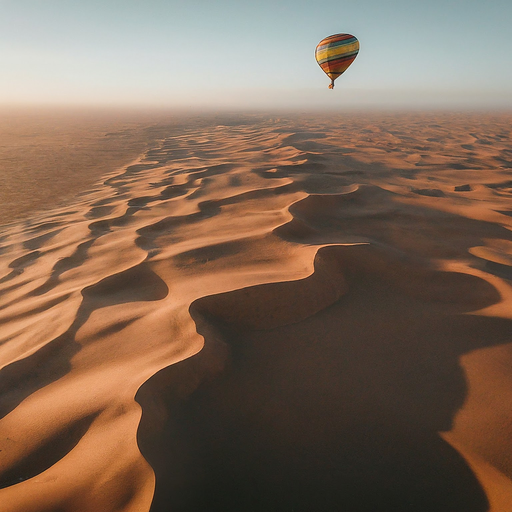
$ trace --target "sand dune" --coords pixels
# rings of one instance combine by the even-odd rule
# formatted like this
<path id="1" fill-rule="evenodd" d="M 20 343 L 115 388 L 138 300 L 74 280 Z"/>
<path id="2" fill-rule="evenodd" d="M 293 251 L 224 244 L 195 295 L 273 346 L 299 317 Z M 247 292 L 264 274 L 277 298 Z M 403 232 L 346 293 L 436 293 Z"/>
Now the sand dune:
<path id="1" fill-rule="evenodd" d="M 98 184 L 55 208 L 24 213 L 22 220 L 5 223 L 0 232 L 0 508 L 1 512 L 194 511 L 425 511 L 504 512 L 512 510 L 512 371 L 512 151 L 510 114 L 403 113 L 399 114 L 301 115 L 212 115 L 144 126 L 145 151 L 107 153 L 110 167 L 128 157 L 131 163 L 105 175 Z M 89 162 L 99 158 L 98 145 L 91 143 Z"/>

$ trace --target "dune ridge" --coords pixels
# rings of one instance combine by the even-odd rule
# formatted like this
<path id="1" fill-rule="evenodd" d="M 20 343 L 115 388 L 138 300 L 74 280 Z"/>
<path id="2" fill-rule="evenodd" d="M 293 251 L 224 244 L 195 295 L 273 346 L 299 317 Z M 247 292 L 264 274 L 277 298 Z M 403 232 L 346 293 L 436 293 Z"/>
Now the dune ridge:
<path id="1" fill-rule="evenodd" d="M 506 511 L 512 506 L 511 426 L 506 397 L 511 393 L 512 331 L 512 155 L 510 114 L 406 113 L 323 116 L 218 115 L 150 128 L 150 148 L 120 170 L 106 175 L 100 184 L 67 204 L 3 226 L 0 236 L 0 511 L 57 511 L 395 510 Z"/>

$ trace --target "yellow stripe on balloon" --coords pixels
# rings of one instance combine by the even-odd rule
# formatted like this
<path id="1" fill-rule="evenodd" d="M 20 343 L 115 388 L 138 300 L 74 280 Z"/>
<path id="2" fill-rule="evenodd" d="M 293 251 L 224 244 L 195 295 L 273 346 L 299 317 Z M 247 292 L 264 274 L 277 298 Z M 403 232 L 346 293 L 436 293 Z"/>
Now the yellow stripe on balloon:
<path id="1" fill-rule="evenodd" d="M 316 55 L 317 60 L 323 60 L 327 58 L 332 58 L 357 51 L 359 48 L 359 42 L 357 41 L 348 45 L 331 48 L 327 48 L 319 51 Z"/>

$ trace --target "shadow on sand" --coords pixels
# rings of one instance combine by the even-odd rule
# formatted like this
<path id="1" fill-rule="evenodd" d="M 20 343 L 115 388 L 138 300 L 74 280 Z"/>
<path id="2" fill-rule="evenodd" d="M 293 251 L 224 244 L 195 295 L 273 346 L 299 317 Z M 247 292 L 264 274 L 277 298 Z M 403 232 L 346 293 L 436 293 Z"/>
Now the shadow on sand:
<path id="1" fill-rule="evenodd" d="M 198 355 L 160 371 L 140 389 L 137 398 L 144 411 L 137 439 L 142 452 L 156 473 L 156 489 L 151 511 L 209 512 L 216 511 L 369 511 L 482 512 L 489 510 L 486 495 L 465 461 L 438 433 L 450 429 L 455 414 L 462 405 L 467 392 L 465 377 L 458 358 L 471 350 L 510 341 L 511 321 L 470 314 L 499 300 L 499 294 L 487 282 L 469 275 L 421 270 L 422 280 L 407 280 L 408 269 L 393 256 L 371 246 L 335 247 L 320 249 L 343 270 L 348 290 L 338 301 L 311 316 L 268 329 L 254 324 L 253 308 L 258 307 L 258 296 L 269 302 L 268 284 L 253 288 L 248 302 L 246 289 L 200 299 L 190 307 L 199 331 L 205 338 L 205 347 Z M 459 303 L 445 296 L 446 284 L 457 287 Z M 303 301 L 308 300 L 307 293 L 302 296 L 293 291 Z M 276 283 L 276 291 L 288 283 Z"/>

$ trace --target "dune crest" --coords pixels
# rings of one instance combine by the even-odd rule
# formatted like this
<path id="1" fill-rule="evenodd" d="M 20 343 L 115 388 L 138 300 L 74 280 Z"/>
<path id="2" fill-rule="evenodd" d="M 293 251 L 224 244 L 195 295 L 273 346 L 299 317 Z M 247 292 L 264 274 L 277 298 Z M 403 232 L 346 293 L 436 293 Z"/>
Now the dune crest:
<path id="1" fill-rule="evenodd" d="M 512 434 L 507 404 L 498 397 L 512 393 L 512 378 L 505 362 L 512 358 L 512 209 L 510 116 L 485 114 L 425 114 L 273 117 L 241 115 L 210 117 L 151 127 L 149 149 L 121 170 L 107 175 L 95 188 L 63 206 L 5 225 L 0 234 L 0 508 L 1 512 L 92 511 L 387 510 L 499 512 L 512 505 L 512 470 L 507 455 Z"/>

